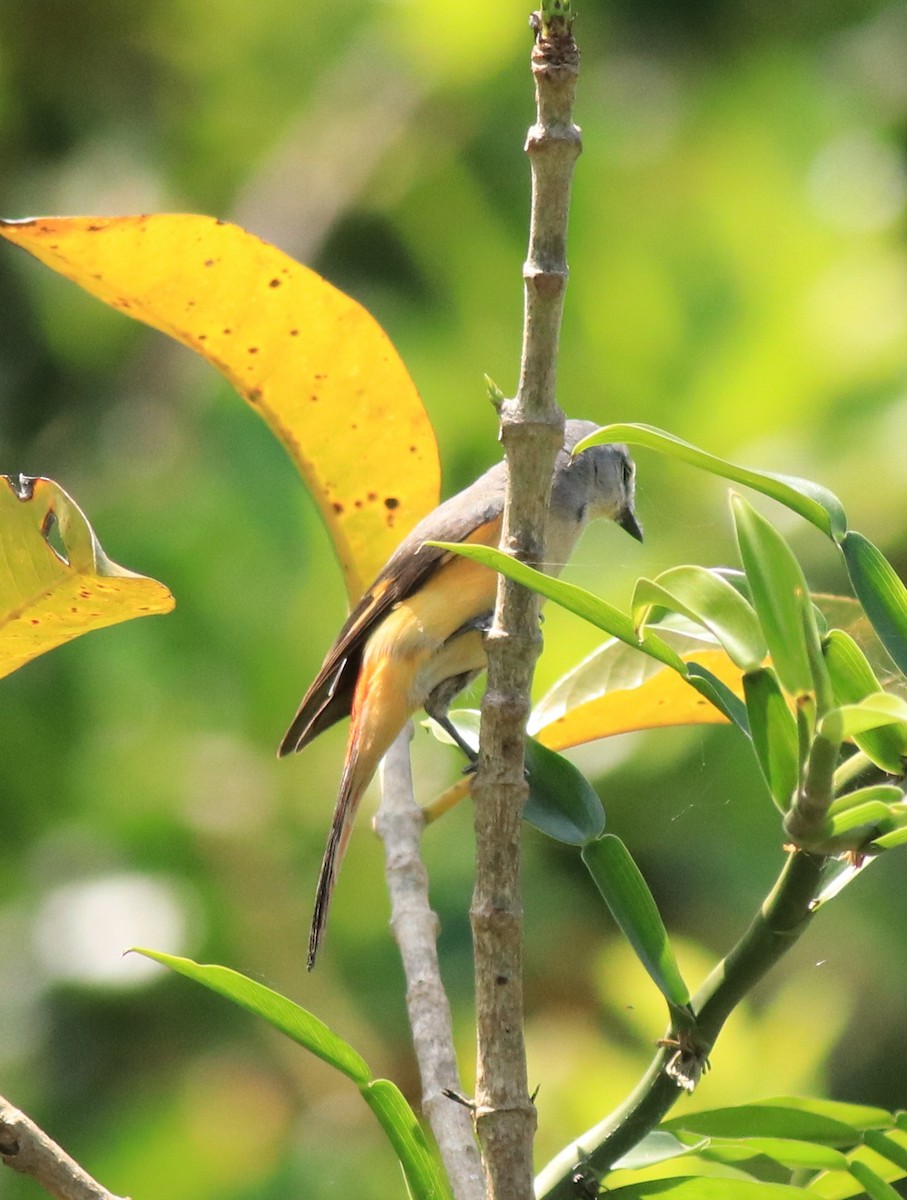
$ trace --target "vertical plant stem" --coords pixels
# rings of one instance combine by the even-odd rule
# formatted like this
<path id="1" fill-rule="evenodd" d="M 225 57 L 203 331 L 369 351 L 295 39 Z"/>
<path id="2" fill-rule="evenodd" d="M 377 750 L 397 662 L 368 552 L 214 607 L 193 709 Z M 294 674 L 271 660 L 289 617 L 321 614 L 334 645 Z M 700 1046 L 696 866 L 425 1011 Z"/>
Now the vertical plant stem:
<path id="1" fill-rule="evenodd" d="M 486 1200 L 485 1182 L 469 1111 L 445 1094 L 462 1092 L 454 1049 L 450 1007 L 441 978 L 437 952 L 438 919 L 430 906 L 427 875 L 420 853 L 424 816 L 414 797 L 409 751 L 413 725 L 409 722 L 386 756 L 380 769 L 382 800 L 375 824 L 385 847 L 386 874 L 392 906 L 391 925 L 400 950 L 407 986 L 406 1004 L 422 1086 L 422 1108 L 432 1130 L 456 1200 Z"/>
<path id="2" fill-rule="evenodd" d="M 541 645 L 537 597 L 502 577 L 488 647 L 488 685 L 484 702 L 478 771 L 473 788 L 477 850 L 476 882 L 471 913 L 476 965 L 477 1043 L 476 1124 L 485 1163 L 489 1200 L 529 1200 L 532 1196 L 532 1148 L 537 1116 L 528 1092 L 523 1030 L 522 907 L 520 884 L 521 817 L 527 794 L 524 770 L 525 729 L 532 676 Z M 567 280 L 566 233 L 572 171 L 580 149 L 580 135 L 571 118 L 579 58 L 571 31 L 572 18 L 559 2 L 555 16 L 545 11 L 533 17 L 536 40 L 532 55 L 538 115 L 525 143 L 532 171 L 532 204 L 529 249 L 524 271 L 525 307 L 520 382 L 516 399 L 501 405 L 501 434 L 510 471 L 501 546 L 528 562 L 543 562 L 548 503 L 555 457 L 563 439 L 564 418 L 556 399 L 556 366 L 564 294 Z"/>

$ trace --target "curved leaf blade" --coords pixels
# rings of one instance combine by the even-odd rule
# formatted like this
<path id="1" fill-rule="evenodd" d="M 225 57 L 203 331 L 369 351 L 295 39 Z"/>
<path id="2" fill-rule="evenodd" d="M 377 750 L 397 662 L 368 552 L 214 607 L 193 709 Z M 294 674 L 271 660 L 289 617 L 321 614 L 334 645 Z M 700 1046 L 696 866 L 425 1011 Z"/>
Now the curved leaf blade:
<path id="1" fill-rule="evenodd" d="M 375 1079 L 361 1087 L 362 1095 L 380 1122 L 399 1159 L 414 1200 L 453 1200 L 450 1187 L 438 1167 L 423 1131 L 413 1111 L 396 1085 L 385 1079 Z"/>
<path id="2" fill-rule="evenodd" d="M 500 549 L 474 544 L 428 541 L 426 545 L 433 545 L 481 563 L 503 574 L 535 592 L 551 600 L 623 642 L 655 658 L 685 675 L 686 669 L 680 657 L 658 636 L 648 631 L 641 636 L 637 636 L 630 618 L 611 605 L 581 587 L 547 575 L 527 565 Z"/>
<path id="3" fill-rule="evenodd" d="M 850 1172 L 870 1200 L 901 1200 L 901 1194 L 864 1162 L 855 1160 L 850 1163 Z"/>
<path id="4" fill-rule="evenodd" d="M 621 839 L 609 833 L 583 847 L 582 858 L 619 927 L 632 946 L 640 961 L 670 1005 L 681 1008 L 689 1005 L 690 995 L 679 969 L 664 925 L 654 899 L 640 871 Z"/>
<path id="5" fill-rule="evenodd" d="M 784 1184 L 734 1178 L 715 1178 L 694 1175 L 689 1177 L 675 1177 L 642 1181 L 623 1187 L 609 1187 L 606 1194 L 609 1200 L 646 1200 L 646 1198 L 664 1195 L 672 1200 L 798 1200 L 802 1200 L 803 1192 L 800 1188 Z"/>
<path id="6" fill-rule="evenodd" d="M 357 1051 L 314 1015 L 278 993 L 229 968 L 212 964 L 199 964 L 190 959 L 136 947 L 133 951 L 157 962 L 223 996 L 266 1022 L 361 1086 L 369 1081 L 371 1072 Z"/>
<path id="7" fill-rule="evenodd" d="M 852 637 L 842 630 L 832 629 L 825 640 L 823 647 L 835 702 L 841 706 L 859 703 L 869 696 L 882 691 L 882 687 L 865 655 Z M 875 764 L 887 772 L 895 775 L 904 773 L 907 757 L 907 732 L 896 725 L 861 732 L 854 735 L 854 741 Z"/>
<path id="8" fill-rule="evenodd" d="M 739 548 L 755 610 L 759 618 L 774 668 L 783 687 L 790 695 L 797 696 L 819 691 L 821 684 L 814 679 L 813 663 L 807 642 L 812 639 L 819 655 L 818 633 L 805 579 L 797 561 L 779 532 L 740 495 L 732 495 L 731 502 Z"/>
<path id="9" fill-rule="evenodd" d="M 645 424 L 611 424 L 584 439 L 574 448 L 574 455 L 593 445 L 619 441 L 647 447 L 748 487 L 780 502 L 809 521 L 835 541 L 840 541 L 847 529 L 846 515 L 839 499 L 827 489 L 811 481 L 796 477 L 744 468 L 711 454 L 667 432 Z"/>
<path id="10" fill-rule="evenodd" d="M 527 735 L 525 750 L 525 762 L 529 791 L 523 814 L 523 819 L 548 836 L 569 845 L 581 846 L 600 835 L 605 827 L 605 815 L 599 796 L 582 774 L 570 761 Z M 474 750 L 478 750 L 481 715 L 477 710 L 458 709 L 449 712 L 449 718 L 460 735 Z M 428 811 L 430 819 L 434 819 L 466 795 L 469 789 L 470 778 L 459 781 L 436 799 Z M 429 723 L 441 740 L 451 741 L 435 722 Z"/>
<path id="11" fill-rule="evenodd" d="M 645 623 L 654 606 L 663 606 L 703 626 L 718 640 L 734 663 L 744 672 L 755 670 L 765 659 L 768 653 L 766 643 L 753 607 L 723 575 L 700 566 L 682 565 L 663 572 L 654 580 L 640 579 L 635 587 L 632 605 L 634 625 L 638 628 Z"/>
<path id="12" fill-rule="evenodd" d="M 774 802 L 783 813 L 788 810 L 799 780 L 799 741 L 796 721 L 778 684 L 776 675 L 772 670 L 763 668 L 743 676 L 748 718 L 756 756 Z"/>
<path id="13" fill-rule="evenodd" d="M 733 1139 L 713 1138 L 700 1153 L 703 1157 L 716 1161 L 732 1163 L 743 1161 L 759 1156 L 768 1158 L 782 1166 L 792 1170 L 809 1170 L 813 1171 L 844 1170 L 848 1169 L 848 1159 L 844 1154 L 834 1148 L 817 1143 L 790 1138 L 753 1136 Z"/>
<path id="14" fill-rule="evenodd" d="M 605 825 L 605 813 L 598 794 L 585 777 L 570 761 L 533 738 L 527 736 L 525 760 L 529 786 L 529 794 L 523 815 L 526 821 L 545 834 L 568 845 L 582 846 L 602 835 Z"/>
<path id="15" fill-rule="evenodd" d="M 838 1148 L 850 1147 L 860 1142 L 860 1134 L 852 1122 L 852 1115 L 847 1106 L 842 1110 L 805 1107 L 785 1097 L 743 1105 L 713 1109 L 672 1118 L 662 1123 L 661 1128 L 700 1135 L 730 1138 L 755 1137 L 791 1138 Z"/>
<path id="16" fill-rule="evenodd" d="M 687 1156 L 698 1152 L 706 1143 L 704 1139 L 690 1146 L 663 1130 L 653 1130 L 644 1137 L 627 1153 L 613 1163 L 611 1170 L 641 1170 L 675 1158 Z"/>
<path id="17" fill-rule="evenodd" d="M 0 234 L 114 308 L 181 341 L 215 366 L 276 434 L 303 475 L 317 503 L 339 557 L 350 597 L 357 600 L 401 539 L 438 501 L 440 473 L 435 436 L 411 377 L 388 336 L 362 306 L 275 247 L 233 224 L 194 214 L 157 214 L 148 216 L 44 218 L 0 223 Z"/>
<path id="18" fill-rule="evenodd" d="M 837 741 L 862 734 L 866 731 L 890 726 L 898 729 L 902 735 L 907 736 L 907 701 L 890 693 L 881 692 L 868 695 L 858 703 L 842 706 L 831 711 L 819 722 L 819 732 L 830 739 Z"/>
<path id="19" fill-rule="evenodd" d="M 89 522 L 74 500 L 53 480 L 42 478 L 0 476 L 0 677 L 15 670 L 37 656 L 80 635 L 136 617 L 170 612 L 175 602 L 168 588 L 154 580 L 131 572 L 107 558 Z M 49 535 L 54 522 L 60 532 L 65 558 L 50 544 Z"/>
<path id="20" fill-rule="evenodd" d="M 881 641 L 902 673 L 907 676 L 907 588 L 886 558 L 870 540 L 855 531 L 849 531 L 841 542 L 841 548 L 853 587 Z"/>

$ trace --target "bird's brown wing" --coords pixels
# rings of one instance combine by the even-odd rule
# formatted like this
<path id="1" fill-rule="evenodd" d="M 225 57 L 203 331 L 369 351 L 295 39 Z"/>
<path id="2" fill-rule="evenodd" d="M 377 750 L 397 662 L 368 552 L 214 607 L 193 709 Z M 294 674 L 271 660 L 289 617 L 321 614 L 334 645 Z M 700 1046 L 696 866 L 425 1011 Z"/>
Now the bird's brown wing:
<path id="1" fill-rule="evenodd" d="M 484 526 L 501 520 L 506 479 L 504 464 L 498 464 L 463 492 L 441 505 L 419 523 L 400 545 L 347 619 L 318 674 L 305 695 L 278 751 L 279 757 L 300 750 L 326 729 L 350 713 L 364 646 L 376 626 L 396 604 L 415 592 L 435 570 L 451 557 L 448 551 L 424 545 L 425 540 L 464 541 Z"/>

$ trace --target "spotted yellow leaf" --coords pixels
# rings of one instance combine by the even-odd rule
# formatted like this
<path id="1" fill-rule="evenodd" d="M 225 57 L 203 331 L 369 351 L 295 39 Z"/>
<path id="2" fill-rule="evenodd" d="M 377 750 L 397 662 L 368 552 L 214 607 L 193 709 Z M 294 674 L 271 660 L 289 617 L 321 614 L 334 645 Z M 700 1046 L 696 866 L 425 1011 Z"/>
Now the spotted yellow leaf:
<path id="1" fill-rule="evenodd" d="M 357 600 L 406 532 L 438 502 L 440 473 L 435 437 L 413 382 L 391 341 L 370 314 L 359 304 L 278 249 L 235 225 L 195 214 L 162 214 L 113 218 L 39 218 L 18 222 L 0 222 L 0 234 L 116 309 L 162 331 L 198 352 L 220 370 L 280 439 L 305 478 L 332 536 L 351 600 Z"/>

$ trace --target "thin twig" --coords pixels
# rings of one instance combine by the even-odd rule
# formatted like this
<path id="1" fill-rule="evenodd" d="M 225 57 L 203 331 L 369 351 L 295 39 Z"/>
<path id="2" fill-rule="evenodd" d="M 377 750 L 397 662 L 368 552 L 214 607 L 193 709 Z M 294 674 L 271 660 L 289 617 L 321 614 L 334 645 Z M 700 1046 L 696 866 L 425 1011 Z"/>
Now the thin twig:
<path id="1" fill-rule="evenodd" d="M 532 1195 L 532 1147 L 537 1115 L 528 1091 L 523 1031 L 522 906 L 520 883 L 521 817 L 527 794 L 524 772 L 525 731 L 533 669 L 541 647 L 537 598 L 502 577 L 488 648 L 488 685 L 483 706 L 479 765 L 473 788 L 477 850 L 476 881 L 471 913 L 476 965 L 477 1049 L 476 1123 L 488 1178 L 488 1200 L 528 1200 Z M 517 398 L 501 407 L 501 432 L 510 472 L 501 546 L 526 561 L 543 562 L 546 520 L 555 456 L 563 441 L 564 417 L 556 402 L 555 383 L 560 324 L 567 278 L 566 231 L 572 169 L 580 149 L 579 131 L 571 121 L 578 57 L 563 4 L 558 3 L 559 17 L 536 13 L 532 67 L 536 85 L 537 123 L 530 129 L 526 145 L 532 171 L 533 195 L 528 259 L 524 267 L 525 311 L 520 383 Z"/>
<path id="2" fill-rule="evenodd" d="M 90 1176 L 34 1123 L 31 1119 L 0 1096 L 0 1157 L 5 1165 L 32 1179 L 56 1200 L 120 1200 Z"/>
<path id="3" fill-rule="evenodd" d="M 381 764 L 381 806 L 374 825 L 385 846 L 386 874 L 392 907 L 391 926 L 400 950 L 407 986 L 407 1008 L 422 1087 L 422 1107 L 432 1129 L 456 1200 L 486 1200 L 485 1181 L 469 1109 L 448 1097 L 462 1092 L 455 1055 L 449 1003 L 441 979 L 437 951 L 438 920 L 430 906 L 427 874 L 419 852 L 425 819 L 414 797 L 409 749 L 413 726 L 409 722 Z"/>

